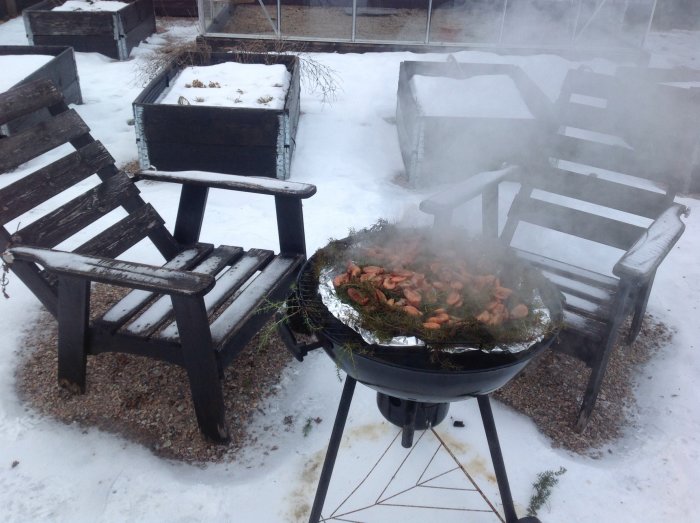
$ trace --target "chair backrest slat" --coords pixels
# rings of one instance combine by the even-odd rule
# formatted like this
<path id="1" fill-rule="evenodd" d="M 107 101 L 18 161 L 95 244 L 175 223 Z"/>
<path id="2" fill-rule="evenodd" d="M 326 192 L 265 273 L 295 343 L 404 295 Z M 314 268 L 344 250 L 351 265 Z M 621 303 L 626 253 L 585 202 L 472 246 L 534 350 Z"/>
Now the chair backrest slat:
<path id="1" fill-rule="evenodd" d="M 133 212 L 77 248 L 74 252 L 86 255 L 93 255 L 111 258 L 115 258 L 120 255 L 143 239 L 155 229 L 163 225 L 164 221 L 150 204 L 146 204 L 139 211 Z"/>
<path id="2" fill-rule="evenodd" d="M 24 90 L 14 89 L 0 95 L 0 125 L 4 125 L 9 122 L 19 117 L 32 113 L 37 110 L 52 106 L 63 101 L 62 93 L 52 83 L 44 81 L 38 81 L 27 85 Z"/>
<path id="3" fill-rule="evenodd" d="M 89 132 L 89 127 L 74 110 L 69 110 L 55 116 L 49 120 L 41 122 L 36 126 L 14 135 L 0 140 L 0 171 L 4 172 L 12 170 L 26 162 L 43 154 L 61 145 L 69 142 Z"/>
<path id="4" fill-rule="evenodd" d="M 533 173 L 528 179 L 528 183 L 535 187 L 544 191 L 591 203 L 608 208 L 651 219 L 656 218 L 662 211 L 668 207 L 669 201 L 668 195 L 664 192 L 642 188 L 603 178 L 595 174 L 582 174 L 561 169 L 553 169 L 545 174 L 541 173 Z"/>
<path id="5" fill-rule="evenodd" d="M 122 193 L 132 188 L 132 182 L 125 173 L 119 173 L 106 181 L 89 190 L 41 218 L 21 229 L 12 237 L 14 242 L 29 245 L 51 248 L 73 235 L 120 205 Z"/>
<path id="6" fill-rule="evenodd" d="M 623 173 L 633 173 L 638 164 L 634 150 L 623 146 L 596 142 L 591 140 L 568 136 L 557 135 L 553 137 L 554 149 L 552 157 L 556 159 L 563 159 L 612 171 Z"/>
<path id="7" fill-rule="evenodd" d="M 562 126 L 578 128 L 606 134 L 615 135 L 619 134 L 619 123 L 616 118 L 611 115 L 609 111 L 603 108 L 576 103 L 571 103 L 561 107 L 559 123 Z"/>
<path id="8" fill-rule="evenodd" d="M 579 94 L 592 97 L 607 99 L 614 90 L 618 84 L 618 79 L 613 76 L 600 73 L 596 73 L 584 67 L 568 71 L 562 87 L 560 98 L 560 102 L 566 103 L 570 101 L 569 97 L 573 94 Z"/>
<path id="9" fill-rule="evenodd" d="M 511 210 L 511 213 L 515 212 L 518 221 L 529 223 L 620 249 L 627 250 L 639 237 L 646 229 L 640 226 L 558 204 L 537 199 L 531 198 L 519 200 Z"/>
<path id="10" fill-rule="evenodd" d="M 0 224 L 4 224 L 12 220 L 95 173 L 101 168 L 115 161 L 100 142 L 96 141 L 48 165 L 0 190 Z"/>

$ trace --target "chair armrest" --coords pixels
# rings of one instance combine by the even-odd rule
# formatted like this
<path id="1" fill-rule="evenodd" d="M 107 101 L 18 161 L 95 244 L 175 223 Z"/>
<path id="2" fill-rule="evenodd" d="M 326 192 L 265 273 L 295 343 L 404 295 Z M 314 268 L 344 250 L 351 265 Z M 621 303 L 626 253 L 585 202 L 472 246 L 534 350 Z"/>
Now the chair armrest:
<path id="1" fill-rule="evenodd" d="M 419 207 L 422 211 L 435 216 L 451 213 L 454 209 L 485 192 L 490 188 L 498 186 L 500 183 L 509 179 L 515 179 L 516 175 L 520 169 L 516 167 L 511 167 L 497 171 L 492 171 L 479 173 L 462 182 L 452 185 L 447 189 L 432 196 L 420 203 Z"/>
<path id="2" fill-rule="evenodd" d="M 648 280 L 683 233 L 685 225 L 680 218 L 689 214 L 689 209 L 683 205 L 677 203 L 672 205 L 657 218 L 621 259 L 617 263 L 613 269 L 613 273 L 619 277 L 639 282 Z"/>
<path id="3" fill-rule="evenodd" d="M 316 185 L 280 180 L 273 178 L 233 175 L 200 171 L 167 172 L 161 171 L 140 171 L 133 176 L 136 181 L 141 179 L 175 183 L 238 191 L 306 199 L 316 194 Z"/>
<path id="4" fill-rule="evenodd" d="M 88 256 L 67 252 L 35 247 L 16 246 L 7 249 L 2 255 L 2 259 L 9 265 L 18 260 L 36 263 L 44 267 L 50 272 L 60 275 L 81 278 L 91 281 L 166 294 L 194 296 L 205 294 L 214 286 L 215 280 L 209 275 L 149 265 L 93 256 Z"/>

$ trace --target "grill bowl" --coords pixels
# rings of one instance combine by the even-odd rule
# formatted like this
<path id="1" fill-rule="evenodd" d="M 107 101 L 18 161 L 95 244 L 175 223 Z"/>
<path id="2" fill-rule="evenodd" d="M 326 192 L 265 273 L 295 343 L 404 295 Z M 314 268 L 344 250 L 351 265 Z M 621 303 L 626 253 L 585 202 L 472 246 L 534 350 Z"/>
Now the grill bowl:
<path id="1" fill-rule="evenodd" d="M 455 352 L 443 351 L 435 352 L 424 346 L 409 346 L 391 347 L 369 344 L 356 332 L 333 316 L 324 305 L 318 291 L 318 271 L 321 258 L 318 253 L 307 260 L 298 276 L 295 297 L 310 329 L 323 343 L 324 350 L 339 367 L 356 380 L 381 393 L 408 400 L 432 403 L 451 402 L 491 393 L 504 385 L 519 373 L 532 359 L 543 351 L 552 343 L 558 332 L 556 328 L 550 330 L 543 338 L 526 349 L 516 352 L 489 352 L 478 350 Z M 538 289 L 544 303 L 548 309 L 553 326 L 561 325 L 562 315 L 562 295 L 542 276 Z M 349 247 L 356 241 L 350 237 L 340 241 Z M 513 260 L 520 266 L 526 266 L 525 262 Z"/>

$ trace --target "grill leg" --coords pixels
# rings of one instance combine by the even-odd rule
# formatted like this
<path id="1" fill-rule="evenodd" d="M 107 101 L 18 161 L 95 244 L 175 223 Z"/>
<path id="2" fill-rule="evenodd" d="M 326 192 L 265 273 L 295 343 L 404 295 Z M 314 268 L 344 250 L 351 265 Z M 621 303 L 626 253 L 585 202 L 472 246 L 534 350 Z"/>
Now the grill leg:
<path id="1" fill-rule="evenodd" d="M 321 518 L 321 514 L 327 493 L 342 436 L 349 411 L 355 388 L 356 380 L 348 375 L 346 378 L 338 409 L 318 485 L 309 519 L 309 523 L 318 523 Z"/>
<path id="2" fill-rule="evenodd" d="M 539 523 L 538 519 L 534 517 L 526 517 L 519 520 L 516 514 L 499 442 L 498 436 L 488 395 L 479 395 L 477 399 L 487 440 L 498 485 L 503 507 L 506 523 Z"/>

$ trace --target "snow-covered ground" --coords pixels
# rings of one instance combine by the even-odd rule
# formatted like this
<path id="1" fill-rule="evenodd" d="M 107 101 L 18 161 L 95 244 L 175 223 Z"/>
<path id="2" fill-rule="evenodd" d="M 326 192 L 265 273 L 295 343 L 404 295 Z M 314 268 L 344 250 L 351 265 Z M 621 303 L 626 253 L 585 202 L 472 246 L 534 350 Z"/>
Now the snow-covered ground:
<path id="1" fill-rule="evenodd" d="M 23 352 L 22 339 L 40 310 L 37 300 L 11 276 L 10 300 L 0 299 L 0 484 L 0 519 L 13 522 L 42 521 L 90 522 L 153 521 L 183 522 L 194 521 L 268 522 L 305 521 L 342 386 L 328 357 L 313 353 L 304 364 L 293 365 L 280 383 L 279 393 L 252 425 L 258 441 L 234 462 L 196 467 L 157 459 L 144 448 L 103 432 L 62 425 L 26 409 L 14 391 L 14 369 Z M 696 208 L 687 221 L 688 229 L 659 271 L 648 311 L 675 330 L 672 342 L 645 368 L 636 391 L 640 407 L 635 425 L 596 460 L 553 448 L 528 419 L 496 403 L 495 413 L 517 510 L 523 515 L 537 472 L 567 468 L 541 515 L 542 522 L 695 522 L 700 480 L 700 396 L 696 378 L 700 373 L 698 305 L 700 301 L 700 268 L 695 258 L 700 250 L 700 213 Z M 318 185 L 318 194 L 304 204 L 309 252 L 354 228 L 363 228 L 380 218 L 426 221 L 416 206 L 431 190 L 410 190 L 392 182 L 403 169 L 394 122 L 399 65 L 402 60 L 444 60 L 445 56 L 404 53 L 359 54 L 318 54 L 313 57 L 336 71 L 341 90 L 335 103 L 325 104 L 320 94 L 304 90 L 291 178 Z M 151 37 L 132 52 L 132 61 L 118 62 L 93 53 L 76 53 L 84 104 L 75 108 L 121 165 L 137 158 L 131 104 L 143 85 L 142 65 L 153 48 L 165 42 L 163 34 Z M 373 392 L 360 385 L 352 409 L 326 507 L 336 507 L 366 473 L 397 432 L 377 412 Z M 276 249 L 276 228 L 269 220 L 273 204 L 263 197 L 214 193 L 210 197 L 202 240 Z M 499 501 L 475 401 L 452 404 L 450 416 L 466 421 L 466 429 L 443 423 L 436 431 L 496 507 Z M 519 64 L 551 99 L 555 99 L 568 68 L 580 65 L 555 56 L 500 56 L 486 52 L 456 52 L 457 60 Z M 699 65 L 700 39 L 697 33 L 677 32 L 651 38 L 657 65 Z M 376 512 L 347 516 L 346 521 L 416 521 L 428 518 L 447 521 L 497 521 L 492 513 L 393 509 L 386 504 Z M 174 188 L 151 183 L 142 185 L 143 195 L 172 223 L 176 196 Z M 0 25 L 0 44 L 27 44 L 21 18 Z M 438 447 L 429 433 L 415 449 L 416 465 L 402 470 L 423 470 L 419 462 Z M 429 469 L 435 478 L 455 465 L 443 451 Z M 421 495 L 434 496 L 443 489 L 411 489 L 408 501 L 421 505 Z M 168 34 L 184 38 L 195 37 L 195 28 L 179 23 Z M 301 430 L 307 417 L 323 419 L 306 437 Z M 284 416 L 293 416 L 293 430 L 264 430 L 268 426 L 281 426 Z M 599 58 L 587 64 L 598 70 L 611 70 L 615 65 Z M 390 465 L 398 466 L 406 453 L 392 446 Z M 1 187 L 22 175 L 18 172 L 0 176 Z M 443 502 L 469 505 L 458 492 Z M 398 474 L 388 492 L 400 492 L 402 476 Z M 679 198 L 689 208 L 699 207 L 695 199 Z M 377 481 L 387 482 L 393 473 L 386 469 Z M 457 471 L 454 484 L 465 481 L 465 476 Z M 357 493 L 373 485 L 369 480 Z"/>

